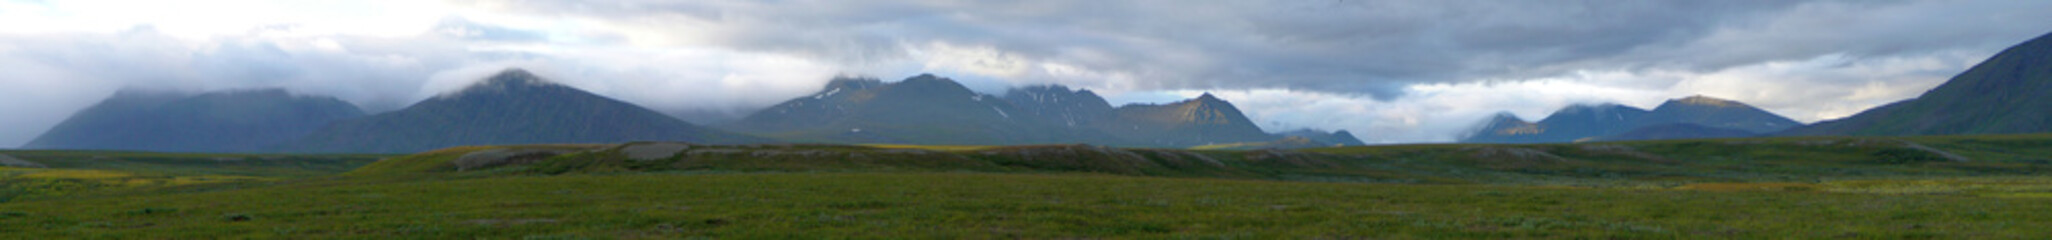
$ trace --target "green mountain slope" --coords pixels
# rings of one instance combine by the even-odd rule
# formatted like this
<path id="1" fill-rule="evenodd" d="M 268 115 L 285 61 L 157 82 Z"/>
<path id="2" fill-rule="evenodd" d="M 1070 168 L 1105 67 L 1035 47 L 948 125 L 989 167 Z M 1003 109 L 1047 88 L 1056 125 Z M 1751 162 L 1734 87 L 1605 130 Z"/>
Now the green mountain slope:
<path id="1" fill-rule="evenodd" d="M 2030 133 L 2052 132 L 2052 34 L 2047 34 L 2008 48 L 1916 98 L 1875 108 L 1847 118 L 1819 123 L 1812 126 L 1786 131 L 1783 135 L 1884 135 L 1888 136 Z"/>

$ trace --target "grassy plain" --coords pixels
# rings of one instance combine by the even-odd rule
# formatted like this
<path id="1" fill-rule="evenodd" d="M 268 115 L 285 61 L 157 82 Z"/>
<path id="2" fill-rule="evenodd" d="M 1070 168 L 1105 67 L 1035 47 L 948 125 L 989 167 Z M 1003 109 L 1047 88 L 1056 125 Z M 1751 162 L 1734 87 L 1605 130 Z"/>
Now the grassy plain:
<path id="1" fill-rule="evenodd" d="M 127 178 L 139 174 L 196 180 L 147 188 L 108 188 L 0 201 L 0 231 L 21 238 L 508 238 L 541 239 L 809 238 L 1733 238 L 1944 238 L 2013 239 L 2052 235 L 2052 215 L 2038 214 L 2052 209 L 2052 166 L 2052 135 L 1958 137 L 1730 139 L 1535 145 L 1416 145 L 1312 149 L 1297 151 L 1204 151 L 1063 146 L 954 147 L 803 145 L 695 146 L 662 159 L 629 159 L 623 146 L 584 146 L 588 151 L 524 160 L 490 168 L 458 170 L 453 163 L 472 151 L 524 148 L 491 146 L 453 148 L 371 162 L 340 156 L 274 156 L 268 167 L 179 165 L 164 170 L 132 164 L 50 163 L 55 169 L 0 169 L 0 180 L 53 175 L 77 179 Z M 70 152 L 82 157 L 109 153 Z"/>

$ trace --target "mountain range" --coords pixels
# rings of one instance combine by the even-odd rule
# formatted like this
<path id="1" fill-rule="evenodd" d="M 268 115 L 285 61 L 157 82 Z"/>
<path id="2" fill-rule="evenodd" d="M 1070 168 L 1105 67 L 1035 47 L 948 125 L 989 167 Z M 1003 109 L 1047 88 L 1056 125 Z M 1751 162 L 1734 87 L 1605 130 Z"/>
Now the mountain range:
<path id="1" fill-rule="evenodd" d="M 283 146 L 280 150 L 291 152 L 349 152 L 404 153 L 467 145 L 545 144 L 554 143 L 613 143 L 635 141 L 676 141 L 721 144 L 772 142 L 770 140 L 697 126 L 636 105 L 604 97 L 543 79 L 524 70 L 510 69 L 462 90 L 427 99 L 400 110 L 337 122 Z"/>
<path id="2" fill-rule="evenodd" d="M 1187 147 L 1207 144 L 1272 141 L 1284 137 L 1263 132 L 1232 104 L 1208 94 L 1184 101 L 1162 104 L 1134 104 L 1116 107 L 1089 90 L 1073 90 L 1060 85 L 1035 86 L 1011 89 L 1003 96 L 977 93 L 950 79 L 929 75 L 920 75 L 892 83 L 866 78 L 836 78 L 814 94 L 790 100 L 755 113 L 725 127 L 734 130 L 782 139 L 817 142 L 958 145 L 1089 144 L 1153 147 Z"/>
<path id="3" fill-rule="evenodd" d="M 1479 124 L 1459 140 L 1465 143 L 1559 143 L 1589 141 L 1745 137 L 1773 133 L 1801 125 L 1801 123 L 1743 103 L 1699 95 L 1666 101 L 1651 111 L 1633 107 L 1615 104 L 1581 104 L 1569 106 L 1559 110 L 1538 122 L 1528 122 L 1508 113 L 1499 114 Z"/>
<path id="4" fill-rule="evenodd" d="M 779 142 L 874 143 L 953 145 L 1089 144 L 1131 147 L 1304 147 L 1362 145 L 1350 132 L 1305 130 L 1265 133 L 1231 103 L 1209 94 L 1171 103 L 1113 106 L 1092 91 L 1053 85 L 1013 88 L 1001 96 L 975 92 L 950 79 L 924 74 L 896 82 L 850 77 L 835 78 L 815 94 L 794 98 L 717 128 L 692 124 L 645 108 L 545 80 L 523 70 L 509 69 L 465 89 L 424 100 L 400 110 L 372 115 L 332 97 L 300 96 L 276 89 L 180 94 L 125 90 L 70 117 L 24 146 L 29 149 L 86 149 L 185 152 L 354 152 L 399 153 L 465 145 L 678 141 L 715 144 Z M 1672 99 L 1650 110 L 1615 104 L 1582 104 L 1565 107 L 1534 123 L 1504 112 L 1482 122 L 1458 139 L 1465 143 L 1528 143 L 1746 137 L 1773 135 L 1870 135 L 1883 136 L 2034 133 L 2052 132 L 2052 73 L 2052 33 L 2007 49 L 1916 98 L 1886 105 L 1849 117 L 1806 125 L 1747 104 L 1704 96 Z"/>

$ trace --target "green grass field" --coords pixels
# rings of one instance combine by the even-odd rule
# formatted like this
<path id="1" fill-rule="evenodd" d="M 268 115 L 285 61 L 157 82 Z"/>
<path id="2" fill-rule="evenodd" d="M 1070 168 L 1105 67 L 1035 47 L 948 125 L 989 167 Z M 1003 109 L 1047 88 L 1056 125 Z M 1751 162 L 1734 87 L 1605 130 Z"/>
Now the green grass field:
<path id="1" fill-rule="evenodd" d="M 1800 238 L 1941 238 L 2016 239 L 2052 235 L 2052 214 L 2052 176 L 2046 175 L 2052 135 L 1956 137 L 1734 139 L 1542 145 L 1411 145 L 1276 151 L 1204 151 L 1066 146 L 956 147 L 799 145 L 695 146 L 656 158 L 634 158 L 629 145 L 487 146 L 455 148 L 406 156 L 271 156 L 265 162 L 189 161 L 224 157 L 207 155 L 74 152 L 0 152 L 49 165 L 54 169 L 0 168 L 0 180 L 169 178 L 147 184 L 108 186 L 26 196 L 0 203 L 0 231 L 12 238 L 470 238 L 575 239 L 779 238 L 1695 238 L 1719 239 Z M 464 156 L 496 149 L 578 149 L 564 154 L 520 155 L 484 164 Z"/>

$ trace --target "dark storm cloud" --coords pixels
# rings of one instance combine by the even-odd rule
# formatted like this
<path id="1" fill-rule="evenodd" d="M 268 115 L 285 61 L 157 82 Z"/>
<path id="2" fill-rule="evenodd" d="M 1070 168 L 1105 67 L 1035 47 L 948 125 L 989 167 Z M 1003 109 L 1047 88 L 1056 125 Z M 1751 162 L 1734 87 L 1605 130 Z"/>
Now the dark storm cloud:
<path id="1" fill-rule="evenodd" d="M 579 1 L 518 1 L 507 4 L 526 11 L 577 14 L 629 23 L 681 18 L 717 23 L 704 31 L 726 45 L 752 50 L 793 52 L 854 62 L 905 57 L 906 48 L 929 42 L 990 46 L 1032 60 L 1067 63 L 1099 70 L 1137 73 L 1144 80 L 1136 86 L 1155 89 L 1186 89 L 1263 87 L 1370 93 L 1386 99 L 1408 84 L 1544 77 L 1593 68 L 1618 69 L 1668 68 L 1707 71 L 1770 61 L 1799 60 L 1837 52 L 1859 57 L 1914 53 L 2015 41 L 2019 34 L 2049 31 L 2045 2 L 1990 1 L 1968 2 L 1940 1 L 1393 1 L 913 1 L 882 3 L 867 1 L 800 1 L 748 2 L 672 1 L 633 1 L 598 3 Z"/>
<path id="2" fill-rule="evenodd" d="M 1274 87 L 1365 92 L 1387 97 L 1406 83 L 1460 81 L 1492 76 L 1557 74 L 1562 70 L 1545 67 L 1556 63 L 1608 58 L 1642 48 L 1685 45 L 1733 22 L 1781 12 L 1803 2 L 1783 1 L 1254 1 L 938 1 L 886 3 L 836 1 L 710 2 L 653 2 L 594 3 L 576 2 L 514 2 L 527 11 L 550 12 L 567 8 L 569 13 L 633 23 L 681 17 L 719 24 L 708 32 L 724 44 L 747 49 L 792 52 L 855 61 L 904 57 L 905 48 L 928 42 L 986 45 L 1035 60 L 1061 62 L 1104 70 L 1140 73 L 1147 81 L 1140 86 L 1156 89 Z"/>

